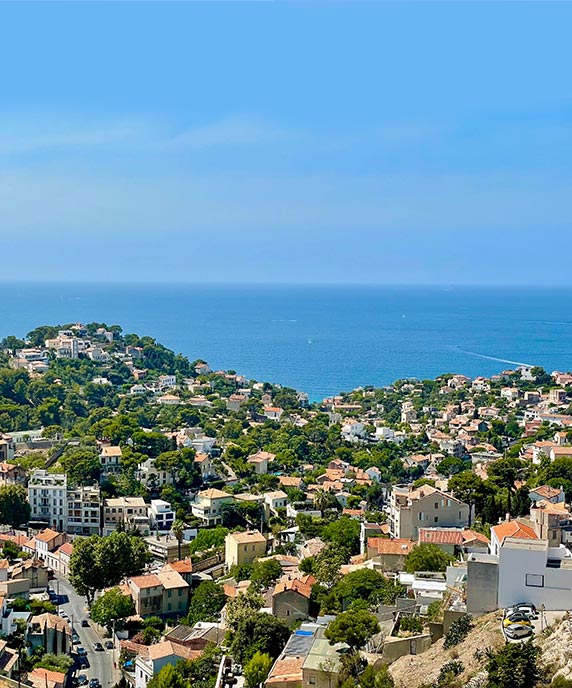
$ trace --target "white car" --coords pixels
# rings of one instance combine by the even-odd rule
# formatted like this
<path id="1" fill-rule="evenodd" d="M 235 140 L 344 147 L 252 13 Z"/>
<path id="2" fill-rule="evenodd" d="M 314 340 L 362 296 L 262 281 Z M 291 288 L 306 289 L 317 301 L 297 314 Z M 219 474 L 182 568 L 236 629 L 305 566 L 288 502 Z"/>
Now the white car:
<path id="1" fill-rule="evenodd" d="M 527 626 L 522 624 L 515 623 L 508 626 L 504 627 L 504 631 L 507 637 L 511 639 L 521 639 L 529 637 L 533 634 L 533 630 L 531 626 Z"/>
<path id="2" fill-rule="evenodd" d="M 534 619 L 538 618 L 538 616 L 534 605 L 521 603 L 506 609 L 505 614 L 506 617 L 509 617 L 515 614 L 522 614 L 530 619 Z"/>

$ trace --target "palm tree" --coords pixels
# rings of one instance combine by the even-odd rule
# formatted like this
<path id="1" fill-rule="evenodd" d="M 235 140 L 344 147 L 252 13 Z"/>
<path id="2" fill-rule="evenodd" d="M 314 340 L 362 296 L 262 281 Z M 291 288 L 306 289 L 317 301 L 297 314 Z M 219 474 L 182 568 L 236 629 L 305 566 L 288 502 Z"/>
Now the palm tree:
<path id="1" fill-rule="evenodd" d="M 178 558 L 180 561 L 182 557 L 181 554 L 183 535 L 185 529 L 185 525 L 183 521 L 179 519 L 176 519 L 173 524 L 171 530 L 178 542 Z"/>
<path id="2" fill-rule="evenodd" d="M 320 512 L 322 518 L 324 517 L 324 513 L 330 502 L 330 497 L 328 492 L 323 488 L 318 488 L 315 492 L 313 497 L 313 501 L 314 505 Z"/>

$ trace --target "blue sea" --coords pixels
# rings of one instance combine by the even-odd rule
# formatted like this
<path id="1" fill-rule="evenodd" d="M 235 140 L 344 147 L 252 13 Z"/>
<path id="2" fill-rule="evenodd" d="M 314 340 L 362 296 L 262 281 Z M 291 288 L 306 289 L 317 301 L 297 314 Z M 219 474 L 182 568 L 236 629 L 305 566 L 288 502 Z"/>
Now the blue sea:
<path id="1" fill-rule="evenodd" d="M 96 321 L 122 325 L 125 331 L 151 335 L 169 347 L 192 358 L 205 358 L 214 369 L 233 369 L 251 378 L 276 382 L 306 391 L 312 400 L 364 385 L 385 385 L 404 377 L 430 378 L 445 372 L 487 376 L 519 364 L 543 365 L 548 371 L 572 369 L 572 288 L 511 288 L 344 286 L 234 286 L 0 283 L 0 337 L 10 334 L 22 336 L 39 324 Z"/>

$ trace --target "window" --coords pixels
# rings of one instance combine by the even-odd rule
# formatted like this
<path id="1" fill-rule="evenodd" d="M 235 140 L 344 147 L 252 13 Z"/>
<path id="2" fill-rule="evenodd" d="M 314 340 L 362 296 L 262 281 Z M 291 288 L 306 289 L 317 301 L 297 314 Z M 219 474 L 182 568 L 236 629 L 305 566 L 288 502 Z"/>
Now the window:
<path id="1" fill-rule="evenodd" d="M 525 582 L 526 586 L 531 587 L 544 587 L 544 576 L 539 574 L 526 574 Z"/>
<path id="2" fill-rule="evenodd" d="M 437 502 L 435 502 L 434 507 L 436 509 L 440 508 L 439 507 L 439 503 Z"/>
<path id="3" fill-rule="evenodd" d="M 314 676 L 310 676 L 308 679 L 309 686 L 310 685 L 315 685 L 316 683 L 316 677 Z"/>
<path id="4" fill-rule="evenodd" d="M 435 516 L 434 518 L 434 522 L 437 523 L 439 519 L 438 516 Z"/>

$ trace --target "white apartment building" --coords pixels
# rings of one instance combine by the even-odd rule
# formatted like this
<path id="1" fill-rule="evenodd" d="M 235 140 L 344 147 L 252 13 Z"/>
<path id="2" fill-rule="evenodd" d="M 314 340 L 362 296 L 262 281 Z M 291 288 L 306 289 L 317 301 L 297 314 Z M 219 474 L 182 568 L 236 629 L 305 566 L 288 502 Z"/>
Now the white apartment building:
<path id="1" fill-rule="evenodd" d="M 171 528 L 175 520 L 175 513 L 169 502 L 159 499 L 150 500 L 149 515 L 150 525 L 152 529 L 162 531 L 170 531 Z"/>
<path id="2" fill-rule="evenodd" d="M 31 508 L 31 521 L 41 521 L 46 523 L 52 528 L 60 532 L 65 532 L 67 525 L 67 475 L 49 473 L 44 469 L 36 469 L 30 477 L 28 485 L 28 497 Z"/>
<path id="3" fill-rule="evenodd" d="M 99 534 L 101 530 L 101 498 L 100 489 L 98 485 L 92 486 L 80 486 L 68 489 L 67 494 L 67 532 L 71 534 L 84 535 Z"/>

